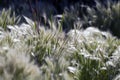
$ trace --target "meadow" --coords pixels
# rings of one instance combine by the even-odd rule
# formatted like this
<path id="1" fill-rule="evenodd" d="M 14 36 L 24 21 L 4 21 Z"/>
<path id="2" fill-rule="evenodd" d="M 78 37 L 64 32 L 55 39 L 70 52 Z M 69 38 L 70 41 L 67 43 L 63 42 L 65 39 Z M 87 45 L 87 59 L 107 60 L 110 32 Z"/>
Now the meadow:
<path id="1" fill-rule="evenodd" d="M 8 10 L 4 9 L 0 12 L 0 80 L 120 80 L 120 38 L 119 40 L 120 34 L 120 2 L 114 3 L 108 3 L 107 6 L 104 6 L 98 2 L 94 9 L 88 6 L 85 6 L 86 10 L 85 13 L 81 8 L 80 10 L 79 5 L 74 6 L 74 7 L 60 15 L 56 15 L 55 18 L 51 18 L 46 21 L 47 23 L 48 21 L 49 26 L 45 25 L 39 25 L 37 24 L 38 22 L 31 19 L 25 16 L 23 16 L 25 20 L 25 22 L 19 23 L 20 21 L 20 15 L 19 17 L 15 15 L 15 12 L 11 12 L 11 9 Z M 81 13 L 82 17 L 80 15 Z M 86 15 L 84 14 L 87 13 Z M 59 18 L 61 19 L 56 19 Z"/>

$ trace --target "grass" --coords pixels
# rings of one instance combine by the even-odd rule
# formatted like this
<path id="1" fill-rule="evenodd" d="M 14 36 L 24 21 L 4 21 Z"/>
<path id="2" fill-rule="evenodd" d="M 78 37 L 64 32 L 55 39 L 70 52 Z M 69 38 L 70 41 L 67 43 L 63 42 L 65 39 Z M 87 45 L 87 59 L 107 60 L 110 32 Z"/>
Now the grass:
<path id="1" fill-rule="evenodd" d="M 87 16 L 88 18 L 87 19 L 88 23 L 91 21 L 90 25 L 92 25 L 99 28 L 99 29 L 104 30 L 108 30 L 112 32 L 113 34 L 114 35 L 119 37 L 120 36 L 119 33 L 119 29 L 120 31 L 119 27 L 120 23 L 119 25 L 120 21 L 120 2 L 114 3 L 116 2 L 108 1 L 106 5 L 106 6 L 101 3 L 97 2 L 96 7 L 94 8 L 89 8 L 88 6 L 87 10 L 88 14 Z"/>
<path id="2" fill-rule="evenodd" d="M 9 10 L 3 9 L 0 13 L 1 13 L 0 16 L 0 26 L 3 27 L 4 30 L 7 30 L 7 25 L 14 25 L 19 23 L 20 19 L 19 17 L 16 17 L 15 12 L 12 12 L 10 8 Z"/>
<path id="3" fill-rule="evenodd" d="M 0 80 L 89 80 L 109 80 L 118 79 L 120 71 L 119 72 L 120 66 L 120 62 L 119 64 L 120 58 L 120 40 L 109 32 L 100 31 L 98 28 L 92 27 L 87 28 L 84 30 L 76 27 L 72 29 L 66 33 L 62 30 L 62 24 L 56 26 L 54 20 L 50 22 L 50 27 L 49 29 L 44 26 L 36 25 L 36 22 L 33 21 L 26 17 L 24 17 L 27 23 L 23 23 L 20 25 L 9 25 L 6 21 L 6 20 L 2 23 L 6 23 L 6 27 L 1 26 L 0 33 Z M 62 19 L 65 19 L 67 25 L 67 18 L 66 20 L 64 16 Z M 82 23 L 78 21 L 79 24 L 77 26 L 81 25 Z M 103 13 L 99 15 L 103 16 Z M 115 20 L 114 16 L 112 16 Z M 95 25 L 98 27 L 100 26 Z M 116 6 L 118 5 L 113 5 Z M 74 14 L 69 14 L 72 15 Z"/>

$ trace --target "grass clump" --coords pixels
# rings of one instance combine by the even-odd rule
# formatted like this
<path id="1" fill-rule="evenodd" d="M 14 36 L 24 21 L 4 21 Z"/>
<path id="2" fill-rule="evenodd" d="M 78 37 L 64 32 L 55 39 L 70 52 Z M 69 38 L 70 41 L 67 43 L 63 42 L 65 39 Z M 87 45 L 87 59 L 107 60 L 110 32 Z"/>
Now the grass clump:
<path id="1" fill-rule="evenodd" d="M 97 2 L 95 8 L 89 8 L 88 6 L 87 11 L 88 12 L 87 19 L 88 23 L 91 22 L 90 25 L 97 27 L 102 30 L 107 30 L 112 31 L 110 32 L 114 34 L 113 35 L 120 37 L 119 32 L 120 28 L 119 27 L 120 23 L 119 25 L 120 21 L 120 2 L 115 2 L 117 3 L 110 1 L 109 0 L 106 4 L 106 6 L 101 3 Z"/>
<path id="2" fill-rule="evenodd" d="M 110 31 L 113 35 L 118 37 L 120 36 L 119 33 L 120 35 L 119 30 L 120 30 L 119 27 L 120 23 L 119 25 L 120 21 L 120 3 L 119 1 L 117 2 L 108 1 L 104 4 L 103 4 L 98 1 L 96 1 L 96 5 L 95 5 L 92 7 L 90 7 L 86 5 L 75 4 L 75 5 L 70 7 L 70 9 L 65 9 L 62 19 L 62 24 L 64 28 L 68 30 L 73 29 L 77 26 L 74 25 L 78 24 L 79 21 L 79 25 L 78 26 L 80 27 L 77 27 L 78 29 L 82 27 L 82 28 L 86 28 L 90 26 L 93 26 L 98 28 L 104 31 Z"/>
<path id="3" fill-rule="evenodd" d="M 7 9 L 3 9 L 0 13 L 0 26 L 3 27 L 4 30 L 7 30 L 7 25 L 14 25 L 19 23 L 20 18 L 18 17 L 16 17 L 15 13 L 10 10 L 12 9 L 5 10 Z"/>
<path id="4" fill-rule="evenodd" d="M 17 43 L 13 41 L 15 40 L 11 39 L 11 42 L 14 43 L 9 46 L 8 42 L 7 44 L 7 37 L 6 40 L 5 39 L 1 40 L 0 39 L 0 43 L 3 43 L 0 46 L 0 50 L 1 48 L 0 53 L 0 79 L 3 80 L 36 80 L 40 79 L 40 71 L 37 65 L 36 65 L 33 63 L 35 62 L 30 60 L 30 55 L 25 51 L 29 49 L 25 48 L 25 44 L 24 47 L 24 49 L 22 43 Z M 8 36 L 3 36 L 6 37 Z M 4 42 L 5 40 L 6 42 Z M 19 45 L 20 44 L 22 45 Z"/>
<path id="5" fill-rule="evenodd" d="M 102 80 L 100 79 L 107 80 L 112 80 L 114 76 L 120 72 L 118 70 L 119 68 L 116 63 L 115 56 L 113 59 L 114 53 L 117 49 L 120 44 L 120 41 L 117 39 L 113 37 L 111 37 L 111 35 L 104 32 L 100 32 L 100 31 L 94 28 L 95 29 L 89 28 L 87 28 L 84 32 L 76 30 L 69 32 L 70 41 L 69 45 L 72 46 L 68 48 L 73 49 L 69 51 L 72 51 L 72 59 L 70 58 L 71 60 L 75 60 L 78 65 L 76 66 L 77 70 L 76 77 L 77 80 L 88 80 L 86 79 L 93 80 Z M 118 63 L 120 57 L 118 59 L 117 57 Z M 75 34 L 77 36 L 74 36 Z M 116 67 L 117 69 L 117 70 L 115 69 Z M 73 36 L 71 36 L 72 34 Z M 112 57 L 112 61 L 111 59 Z"/>
<path id="6" fill-rule="evenodd" d="M 65 35 L 65 33 L 57 28 L 55 29 L 52 28 L 53 24 L 50 29 L 45 29 L 45 27 L 35 25 L 35 23 L 31 20 L 27 19 L 28 24 L 23 23 L 19 27 L 18 25 L 12 26 L 8 26 L 8 29 L 10 29 L 10 31 L 6 31 L 2 30 L 0 36 L 4 36 L 0 38 L 0 49 L 1 47 L 0 55 L 2 60 L 1 61 L 1 79 L 7 78 L 7 74 L 11 77 L 8 79 L 12 79 L 16 80 L 16 76 L 21 80 L 24 78 L 26 80 L 31 80 L 29 79 L 38 80 L 54 80 L 52 79 L 59 80 L 87 80 L 88 78 L 91 80 L 99 80 L 104 79 L 104 80 L 108 79 L 112 80 L 119 72 L 119 61 L 120 57 L 118 56 L 120 43 L 120 40 L 115 37 L 113 37 L 110 33 L 106 32 L 103 32 L 96 28 L 90 27 L 85 30 L 80 30 L 74 29 L 70 31 Z M 10 72 L 8 68 L 8 67 L 11 67 Z M 37 71 L 34 72 L 33 69 Z M 10 75 L 9 72 L 13 74 Z M 6 71 L 7 73 L 3 72 Z M 117 55 L 118 57 L 115 56 Z M 5 77 L 2 76 L 4 75 Z"/>

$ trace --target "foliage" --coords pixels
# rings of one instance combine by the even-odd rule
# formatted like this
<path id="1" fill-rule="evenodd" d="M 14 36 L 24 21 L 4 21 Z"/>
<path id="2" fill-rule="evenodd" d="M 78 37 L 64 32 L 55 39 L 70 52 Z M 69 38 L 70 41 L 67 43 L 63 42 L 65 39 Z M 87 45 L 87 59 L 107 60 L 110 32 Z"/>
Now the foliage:
<path id="1" fill-rule="evenodd" d="M 116 2 L 108 1 L 106 5 L 104 5 L 101 3 L 97 2 L 95 8 L 89 8 L 88 6 L 87 10 L 88 14 L 86 17 L 87 17 L 87 21 L 92 23 L 90 25 L 97 27 L 100 29 L 105 30 L 110 30 L 113 34 L 114 35 L 120 37 L 119 33 L 120 29 L 119 27 L 120 23 L 119 25 L 120 21 L 120 2 L 114 3 Z"/>
<path id="2" fill-rule="evenodd" d="M 77 23 L 78 25 L 78 21 L 80 23 L 78 29 L 82 27 L 82 28 L 86 28 L 90 26 L 93 26 L 98 28 L 104 31 L 110 31 L 113 35 L 118 37 L 120 36 L 119 33 L 120 35 L 119 30 L 120 30 L 119 27 L 120 23 L 119 25 L 120 21 L 120 2 L 117 2 L 107 1 L 106 4 L 103 4 L 97 1 L 96 0 L 96 5 L 93 7 L 92 7 L 85 5 L 75 4 L 75 5 L 70 7 L 70 9 L 65 9 L 63 16 L 62 23 L 64 28 L 69 30 L 75 28 L 76 26 Z"/>
<path id="3" fill-rule="evenodd" d="M 86 5 L 80 5 L 76 3 L 75 5 L 70 7 L 69 9 L 65 9 L 63 15 L 62 13 L 61 21 L 60 21 L 63 28 L 67 33 L 70 29 L 78 28 L 76 29 L 80 29 L 83 25 L 83 20 L 82 22 L 81 18 L 85 13 L 85 7 L 84 6 Z"/>
<path id="4" fill-rule="evenodd" d="M 0 13 L 0 26 L 3 27 L 4 30 L 7 30 L 7 25 L 14 25 L 19 23 L 20 18 L 15 16 L 15 13 L 14 12 L 12 13 L 11 9 L 7 10 L 3 9 Z"/>
<path id="5" fill-rule="evenodd" d="M 76 76 L 77 74 L 77 80 L 85 80 L 89 79 L 90 80 L 102 80 L 100 79 L 107 80 L 113 80 L 111 79 L 115 76 L 112 75 L 115 75 L 119 73 L 118 68 L 119 70 L 119 66 L 116 66 L 120 63 L 116 64 L 116 62 L 120 59 L 116 60 L 115 61 L 115 56 L 114 54 L 117 48 L 120 44 L 120 42 L 119 40 L 112 37 L 110 36 L 112 35 L 105 33 L 107 32 L 101 32 L 97 29 L 90 27 L 91 28 L 87 28 L 85 31 L 81 32 L 77 30 L 72 31 L 68 34 L 70 38 L 71 41 L 70 41 L 69 45 L 70 44 L 71 48 L 70 48 L 73 54 L 72 56 L 73 60 L 75 60 L 77 62 L 78 66 L 77 65 L 78 70 Z M 70 43 L 72 42 L 72 47 Z M 118 53 L 115 54 L 118 55 Z M 118 58 L 120 58 L 119 56 Z M 116 45 L 113 45 L 114 44 Z M 118 69 L 115 69 L 116 68 Z"/>
<path id="6" fill-rule="evenodd" d="M 110 80 L 117 79 L 119 78 L 120 68 L 120 40 L 112 35 L 112 34 L 108 32 L 100 31 L 98 28 L 92 27 L 87 28 L 84 30 L 76 28 L 72 29 L 66 33 L 62 30 L 62 26 L 61 24 L 57 25 L 56 26 L 54 20 L 49 21 L 50 23 L 50 28 L 48 29 L 44 26 L 38 25 L 37 22 L 34 22 L 28 18 L 24 16 L 25 19 L 27 23 L 23 23 L 19 25 L 10 25 L 6 24 L 6 28 L 2 27 L 1 26 L 0 33 L 0 80 L 89 80 Z M 62 17 L 66 24 L 67 24 L 67 19 L 65 19 L 64 14 Z M 75 20 L 80 24 L 82 24 L 79 20 Z M 72 16 L 74 19 L 78 16 Z M 76 25 L 77 28 L 80 25 Z M 69 16 L 75 14 L 70 14 Z M 74 24 L 76 23 L 71 23 Z"/>

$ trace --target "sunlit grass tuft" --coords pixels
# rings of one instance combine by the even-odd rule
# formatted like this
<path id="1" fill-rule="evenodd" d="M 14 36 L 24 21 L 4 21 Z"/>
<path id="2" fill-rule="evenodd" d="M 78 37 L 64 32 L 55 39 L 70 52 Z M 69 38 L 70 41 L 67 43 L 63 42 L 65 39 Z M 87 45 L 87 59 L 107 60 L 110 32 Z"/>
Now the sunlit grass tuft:
<path id="1" fill-rule="evenodd" d="M 14 25 L 19 23 L 20 19 L 19 17 L 16 17 L 15 12 L 12 12 L 10 8 L 9 10 L 3 9 L 4 10 L 0 11 L 0 27 L 1 27 L 5 30 L 7 30 L 7 25 Z"/>

